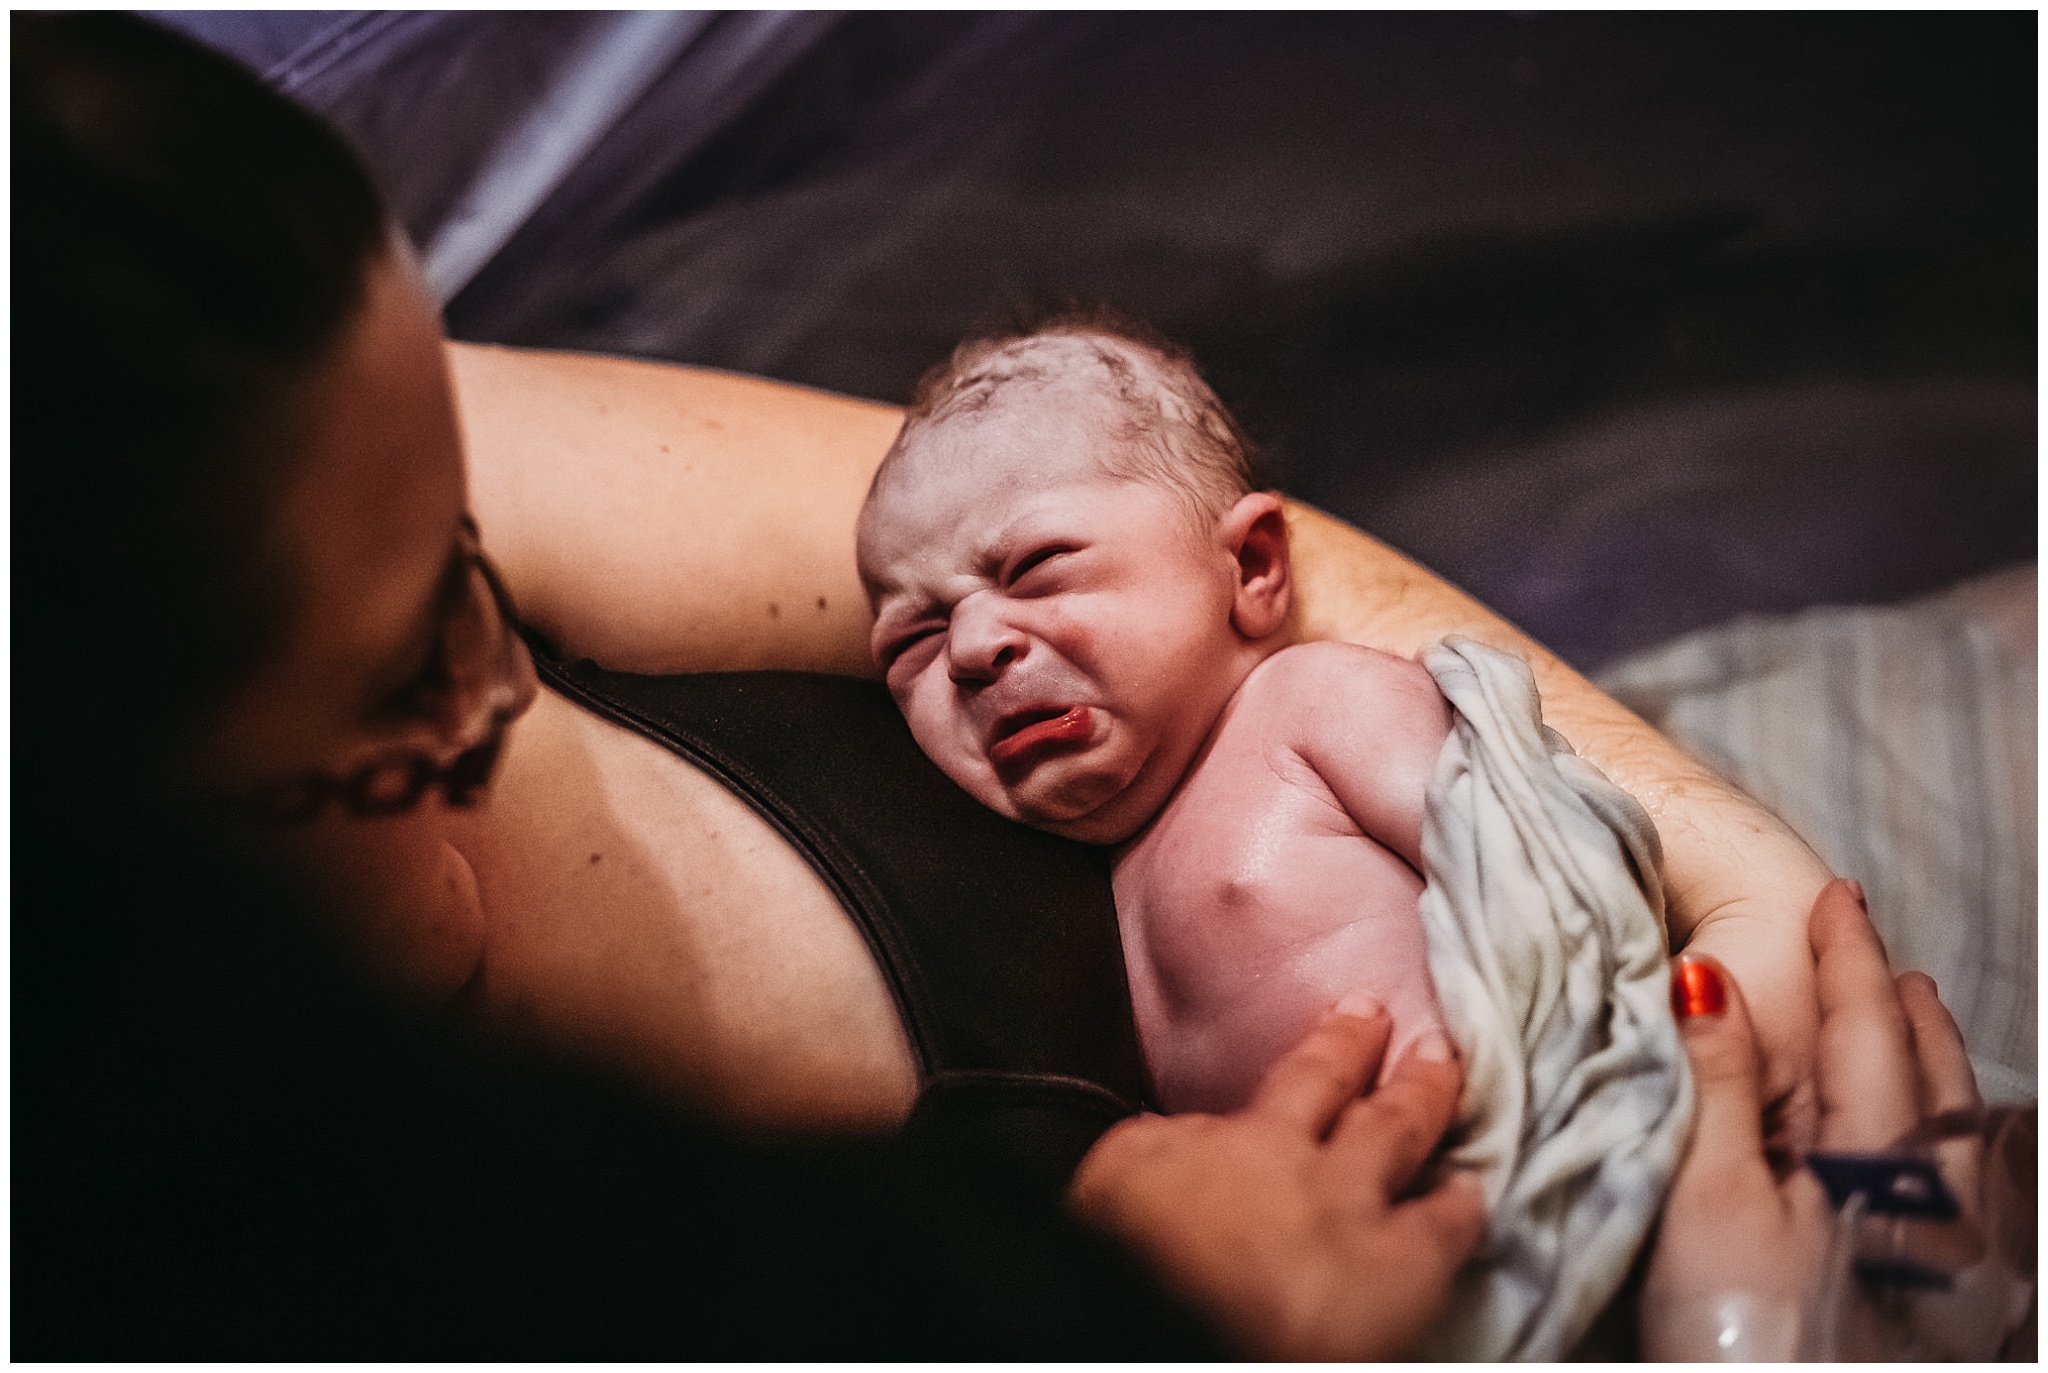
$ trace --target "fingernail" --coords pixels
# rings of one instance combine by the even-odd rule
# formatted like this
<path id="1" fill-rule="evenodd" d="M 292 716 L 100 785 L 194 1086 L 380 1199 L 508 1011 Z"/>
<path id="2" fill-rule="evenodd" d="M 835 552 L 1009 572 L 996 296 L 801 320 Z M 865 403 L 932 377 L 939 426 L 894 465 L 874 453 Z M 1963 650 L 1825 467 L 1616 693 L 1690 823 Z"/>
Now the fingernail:
<path id="1" fill-rule="evenodd" d="M 1355 991 L 1341 999 L 1333 1009 L 1335 1013 L 1362 1019 L 1370 1019 L 1384 1014 L 1385 1009 L 1383 1003 L 1369 994 Z"/>
<path id="2" fill-rule="evenodd" d="M 1696 1015 L 1718 1015 L 1726 1010 L 1726 993 L 1720 973 L 1711 963 L 1685 958 L 1675 965 L 1672 973 L 1671 1000 L 1674 1017 L 1682 1021 Z"/>
<path id="3" fill-rule="evenodd" d="M 1861 908 L 1868 914 L 1868 905 L 1864 889 L 1856 879 L 1842 879 Z"/>
<path id="4" fill-rule="evenodd" d="M 1451 1063 L 1457 1060 L 1456 1048 L 1443 1032 L 1432 1030 L 1417 1039 L 1410 1048 L 1410 1052 L 1415 1058 L 1425 1061 L 1439 1063 Z"/>

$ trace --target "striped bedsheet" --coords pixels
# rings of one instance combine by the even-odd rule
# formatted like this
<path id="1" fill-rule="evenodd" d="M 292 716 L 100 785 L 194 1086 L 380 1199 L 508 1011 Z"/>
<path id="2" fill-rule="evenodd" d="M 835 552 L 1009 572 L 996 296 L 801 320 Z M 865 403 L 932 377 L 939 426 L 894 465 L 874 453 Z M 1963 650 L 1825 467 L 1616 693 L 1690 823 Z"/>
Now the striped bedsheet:
<path id="1" fill-rule="evenodd" d="M 1783 616 L 1747 616 L 1622 660 L 1597 676 L 1601 686 L 1791 824 L 1838 874 L 1859 879 L 1895 967 L 1928 972 L 1961 1026 L 1986 1100 L 2018 1102 L 2036 1099 L 2037 1015 L 2037 565 L 2027 563 L 1927 598 L 1891 607 L 1820 608 Z"/>

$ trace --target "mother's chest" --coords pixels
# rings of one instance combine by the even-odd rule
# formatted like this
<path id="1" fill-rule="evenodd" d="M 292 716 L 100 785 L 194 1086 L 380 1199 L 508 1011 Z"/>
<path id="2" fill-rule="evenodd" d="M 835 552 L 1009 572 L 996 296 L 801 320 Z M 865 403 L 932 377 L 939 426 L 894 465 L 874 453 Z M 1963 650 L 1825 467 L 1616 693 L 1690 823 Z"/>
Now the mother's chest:
<path id="1" fill-rule="evenodd" d="M 862 938 L 816 871 L 760 816 L 717 782 L 660 746 L 546 695 L 514 734 L 497 785 L 466 849 L 475 869 L 489 931 L 479 997 L 484 1015 L 596 1056 L 704 1110 L 760 1126 L 880 1127 L 903 1119 L 915 1095 L 916 1072 L 890 991 Z"/>

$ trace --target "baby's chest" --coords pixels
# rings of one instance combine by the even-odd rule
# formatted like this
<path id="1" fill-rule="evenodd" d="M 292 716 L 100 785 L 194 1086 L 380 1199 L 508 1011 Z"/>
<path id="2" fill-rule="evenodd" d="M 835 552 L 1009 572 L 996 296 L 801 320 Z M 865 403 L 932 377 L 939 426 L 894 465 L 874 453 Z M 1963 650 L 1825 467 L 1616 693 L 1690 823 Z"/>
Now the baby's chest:
<path id="1" fill-rule="evenodd" d="M 1127 926 L 1139 926 L 1155 959 L 1196 964 L 1245 958 L 1264 946 L 1291 947 L 1356 919 L 1362 904 L 1411 897 L 1418 880 L 1403 860 L 1365 833 L 1316 771 L 1285 747 L 1261 747 L 1260 742 L 1220 740 L 1147 831 L 1118 861 L 1116 884 L 1119 911 Z"/>

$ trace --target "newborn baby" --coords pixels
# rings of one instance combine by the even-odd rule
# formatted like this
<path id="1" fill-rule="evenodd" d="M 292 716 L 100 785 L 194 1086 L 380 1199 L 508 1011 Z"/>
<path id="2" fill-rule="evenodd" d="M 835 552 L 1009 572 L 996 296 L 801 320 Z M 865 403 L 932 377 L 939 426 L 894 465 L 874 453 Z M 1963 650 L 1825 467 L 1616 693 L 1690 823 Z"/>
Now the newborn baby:
<path id="1" fill-rule="evenodd" d="M 1290 642 L 1288 535 L 1279 498 L 1256 488 L 1242 434 L 1184 357 L 1113 331 L 1074 324 L 966 346 L 924 382 L 871 490 L 859 524 L 859 566 L 877 616 L 871 647 L 920 746 L 955 780 L 1002 815 L 1115 851 L 1114 886 L 1139 1034 L 1161 1104 L 1170 1110 L 1225 1110 L 1244 1103 L 1264 1070 L 1335 1003 L 1370 996 L 1393 1013 L 1392 1053 L 1449 1057 L 1455 1038 L 1466 1082 L 1450 1163 L 1479 1175 L 1488 1197 L 1489 1239 L 1459 1282 L 1428 1352 L 1465 1361 L 1563 1358 L 1618 1290 L 1650 1226 L 1691 1127 L 1691 1087 L 1669 1006 L 1659 841 L 1647 813 L 1543 725 L 1534 678 L 1521 660 L 1455 637 L 1425 651 L 1423 666 L 1350 644 Z"/>
<path id="2" fill-rule="evenodd" d="M 1362 995 L 1384 1003 L 1395 1021 L 1389 1061 L 1409 1052 L 1449 1058 L 1419 913 L 1424 795 L 1451 724 L 1449 706 L 1421 665 L 1351 644 L 1290 642 L 1289 541 L 1280 498 L 1256 487 L 1245 437 L 1188 360 L 1170 350 L 1087 325 L 1056 325 L 1024 337 L 966 344 L 921 384 L 902 431 L 877 473 L 859 523 L 859 568 L 876 614 L 871 650 L 918 743 L 949 776 L 998 813 L 1056 834 L 1115 848 L 1114 888 L 1139 1035 L 1163 1107 L 1220 1112 L 1243 1104 L 1265 1069 L 1337 1002 Z"/>

